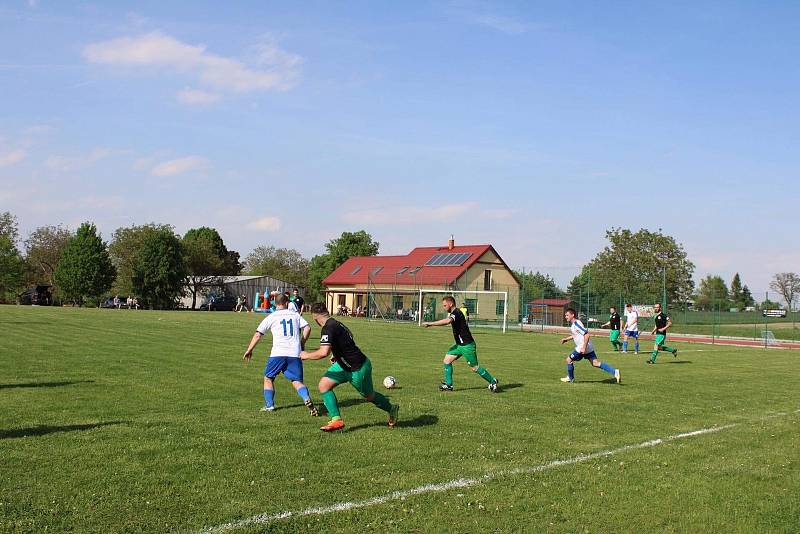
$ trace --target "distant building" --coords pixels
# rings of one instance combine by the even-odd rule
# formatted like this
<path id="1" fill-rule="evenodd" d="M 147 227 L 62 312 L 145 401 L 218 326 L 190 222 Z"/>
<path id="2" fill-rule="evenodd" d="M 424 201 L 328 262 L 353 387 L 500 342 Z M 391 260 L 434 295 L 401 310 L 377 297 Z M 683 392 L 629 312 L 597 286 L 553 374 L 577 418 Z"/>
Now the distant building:
<path id="1" fill-rule="evenodd" d="M 473 294 L 456 294 L 457 305 L 468 307 L 472 319 L 503 321 L 503 298 L 495 294 L 477 293 L 483 291 L 508 291 L 508 319 L 515 322 L 519 316 L 519 280 L 490 244 L 456 246 L 452 238 L 446 247 L 419 247 L 402 256 L 380 256 L 351 257 L 323 281 L 324 290 L 327 306 L 334 313 L 345 308 L 351 315 L 360 309 L 363 315 L 374 317 L 414 319 L 419 309 L 419 290 L 477 291 Z M 441 313 L 441 294 L 424 294 L 423 310 L 431 309 Z"/>
<path id="2" fill-rule="evenodd" d="M 305 296 L 305 288 L 294 285 L 286 281 L 267 276 L 245 276 L 229 276 L 209 277 L 209 282 L 204 284 L 197 299 L 197 306 L 199 307 L 206 303 L 212 294 L 216 297 L 231 297 L 235 298 L 243 295 L 247 297 L 248 306 L 252 308 L 256 292 L 262 294 L 267 290 L 272 291 L 277 290 L 281 291 L 298 289 L 301 296 Z M 186 295 L 180 300 L 179 307 L 191 308 L 192 298 L 187 285 Z"/>
<path id="3" fill-rule="evenodd" d="M 528 324 L 545 325 L 554 325 L 559 326 L 564 323 L 564 312 L 573 302 L 567 299 L 553 298 L 545 298 L 543 299 L 536 299 L 528 303 L 526 317 Z"/>

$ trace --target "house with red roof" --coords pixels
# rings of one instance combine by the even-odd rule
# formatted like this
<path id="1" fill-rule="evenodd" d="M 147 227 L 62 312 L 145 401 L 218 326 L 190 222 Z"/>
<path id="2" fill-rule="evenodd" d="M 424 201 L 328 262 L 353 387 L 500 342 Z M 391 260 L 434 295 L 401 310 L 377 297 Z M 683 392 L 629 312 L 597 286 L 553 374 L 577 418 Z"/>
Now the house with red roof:
<path id="1" fill-rule="evenodd" d="M 444 293 L 425 293 L 430 290 L 454 291 L 458 306 L 468 308 L 470 320 L 503 321 L 505 296 L 493 292 L 508 292 L 508 317 L 515 321 L 519 312 L 519 294 L 520 282 L 492 245 L 457 245 L 452 237 L 446 246 L 417 247 L 405 255 L 390 256 L 384 255 L 349 258 L 323 281 L 328 308 L 334 313 L 356 314 L 363 316 L 389 318 L 416 319 L 420 308 L 419 295 L 423 289 L 422 311 L 430 318 L 443 316 L 440 301 Z"/>

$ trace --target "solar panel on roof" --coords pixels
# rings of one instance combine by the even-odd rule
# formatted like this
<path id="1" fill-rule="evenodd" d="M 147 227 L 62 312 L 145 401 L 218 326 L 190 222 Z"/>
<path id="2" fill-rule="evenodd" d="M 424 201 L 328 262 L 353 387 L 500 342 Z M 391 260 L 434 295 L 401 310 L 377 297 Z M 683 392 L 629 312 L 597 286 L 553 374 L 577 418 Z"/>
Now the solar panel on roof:
<path id="1" fill-rule="evenodd" d="M 440 253 L 433 256 L 426 264 L 426 266 L 461 266 L 473 254 L 469 253 Z"/>

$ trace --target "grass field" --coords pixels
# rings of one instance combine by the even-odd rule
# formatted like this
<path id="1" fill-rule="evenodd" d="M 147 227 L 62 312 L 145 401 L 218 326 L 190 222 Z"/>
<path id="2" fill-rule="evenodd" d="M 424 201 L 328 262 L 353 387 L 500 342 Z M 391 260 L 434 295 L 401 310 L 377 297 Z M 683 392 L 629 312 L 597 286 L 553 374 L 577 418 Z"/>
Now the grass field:
<path id="1" fill-rule="evenodd" d="M 558 345 L 558 335 L 476 332 L 481 360 L 506 386 L 495 395 L 461 362 L 456 362 L 456 392 L 438 393 L 442 354 L 451 342 L 450 329 L 424 330 L 408 325 L 348 321 L 358 342 L 373 360 L 375 382 L 391 373 L 401 386 L 389 395 L 402 405 L 400 427 L 386 429 L 384 413 L 361 401 L 347 384 L 337 389 L 348 429 L 330 436 L 317 430 L 324 418 L 312 419 L 284 380 L 277 382 L 277 412 L 261 414 L 261 377 L 268 343 L 261 345 L 255 362 L 245 365 L 240 357 L 260 317 L 250 314 L 58 309 L 2 306 L 0 316 L 0 531 L 192 532 L 256 516 L 366 500 L 393 492 L 464 479 L 447 491 L 431 491 L 324 514 L 298 515 L 249 523 L 236 532 L 364 531 L 741 532 L 797 532 L 800 528 L 800 352 L 678 344 L 680 356 L 661 355 L 657 366 L 645 366 L 643 356 L 609 354 L 606 339 L 595 340 L 602 357 L 623 371 L 622 386 L 584 362 L 576 364 L 577 383 L 561 384 L 567 347 Z M 306 381 L 315 393 L 325 362 L 306 364 Z M 718 430 L 631 448 L 625 447 L 702 429 Z"/>

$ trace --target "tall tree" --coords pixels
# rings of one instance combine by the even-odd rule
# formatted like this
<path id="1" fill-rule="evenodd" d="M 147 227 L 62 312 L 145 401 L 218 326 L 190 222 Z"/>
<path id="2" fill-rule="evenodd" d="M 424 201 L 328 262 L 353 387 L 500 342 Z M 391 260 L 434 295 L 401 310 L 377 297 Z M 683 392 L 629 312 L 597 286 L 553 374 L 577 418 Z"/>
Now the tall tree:
<path id="1" fill-rule="evenodd" d="M 15 244 L 8 235 L 0 235 L 0 302 L 12 302 L 18 291 L 22 285 L 24 277 L 24 262 Z"/>
<path id="2" fill-rule="evenodd" d="M 76 304 L 80 305 L 87 301 L 95 304 L 99 303 L 101 297 L 109 291 L 114 280 L 116 271 L 109 257 L 106 244 L 100 237 L 94 224 L 86 222 L 80 226 L 75 236 L 71 238 L 62 252 L 59 262 L 54 273 L 54 278 L 64 297 Z"/>
<path id="3" fill-rule="evenodd" d="M 729 299 L 734 306 L 740 309 L 743 309 L 743 290 L 740 276 L 738 272 L 733 277 L 730 287 Z"/>
<path id="4" fill-rule="evenodd" d="M 258 246 L 244 260 L 244 273 L 251 275 L 267 275 L 301 287 L 308 287 L 309 265 L 309 260 L 303 257 L 298 250 L 286 248 L 277 248 L 273 246 Z"/>
<path id="5" fill-rule="evenodd" d="M 343 232 L 340 237 L 332 240 L 325 244 L 326 253 L 312 257 L 309 268 L 309 288 L 312 299 L 318 300 L 321 296 L 323 288 L 322 281 L 337 268 L 349 258 L 355 256 L 373 256 L 379 253 L 379 243 L 373 240 L 372 236 L 364 230 L 354 232 Z"/>
<path id="6" fill-rule="evenodd" d="M 724 280 L 719 276 L 713 275 L 709 275 L 701 280 L 695 299 L 695 308 L 701 310 L 729 309 L 731 305 L 729 298 L 729 292 Z"/>
<path id="7" fill-rule="evenodd" d="M 162 228 L 147 234 L 138 252 L 132 275 L 132 287 L 134 294 L 140 297 L 143 305 L 151 309 L 170 309 L 174 307 L 177 300 L 182 294 L 186 276 L 186 269 L 184 263 L 184 253 L 181 241 L 171 230 Z"/>
<path id="8" fill-rule="evenodd" d="M 151 223 L 144 225 L 118 228 L 113 234 L 109 247 L 109 254 L 117 271 L 117 276 L 112 289 L 116 294 L 125 295 L 131 295 L 135 293 L 133 289 L 133 275 L 138 259 L 139 253 L 148 237 L 162 232 L 170 235 L 174 235 L 174 229 L 171 225 Z"/>
<path id="9" fill-rule="evenodd" d="M 742 301 L 744 308 L 751 307 L 755 305 L 755 300 L 748 286 L 745 284 L 742 289 Z"/>
<path id="10" fill-rule="evenodd" d="M 67 229 L 61 226 L 43 226 L 34 230 L 25 242 L 27 262 L 31 271 L 32 283 L 45 283 L 51 286 L 56 286 L 54 274 L 63 252 L 72 237 L 72 233 Z"/>
<path id="11" fill-rule="evenodd" d="M 215 281 L 221 276 L 228 275 L 237 275 L 241 269 L 238 253 L 228 250 L 216 229 L 205 227 L 188 230 L 183 238 L 182 243 L 184 254 L 184 262 L 188 276 L 188 287 L 192 297 L 192 309 L 196 307 L 197 294 L 202 288 Z"/>
<path id="12" fill-rule="evenodd" d="M 786 272 L 776 274 L 770 284 L 771 289 L 781 295 L 787 305 L 787 310 L 793 311 L 797 298 L 800 293 L 800 275 L 794 273 Z"/>
<path id="13" fill-rule="evenodd" d="M 13 245 L 16 245 L 19 239 L 18 226 L 18 222 L 16 216 L 7 211 L 0 213 L 0 237 L 4 236 L 8 238 Z"/>
<path id="14" fill-rule="evenodd" d="M 647 302 L 660 301 L 664 288 L 668 302 L 684 302 L 691 296 L 694 285 L 692 278 L 694 264 L 688 260 L 682 245 L 677 242 L 673 237 L 663 234 L 660 229 L 654 232 L 644 229 L 634 232 L 627 229 L 613 228 L 605 233 L 609 243 L 587 266 L 591 277 L 591 291 L 604 296 L 606 300 L 613 297 L 612 302 L 618 302 L 620 295 L 628 301 Z"/>

